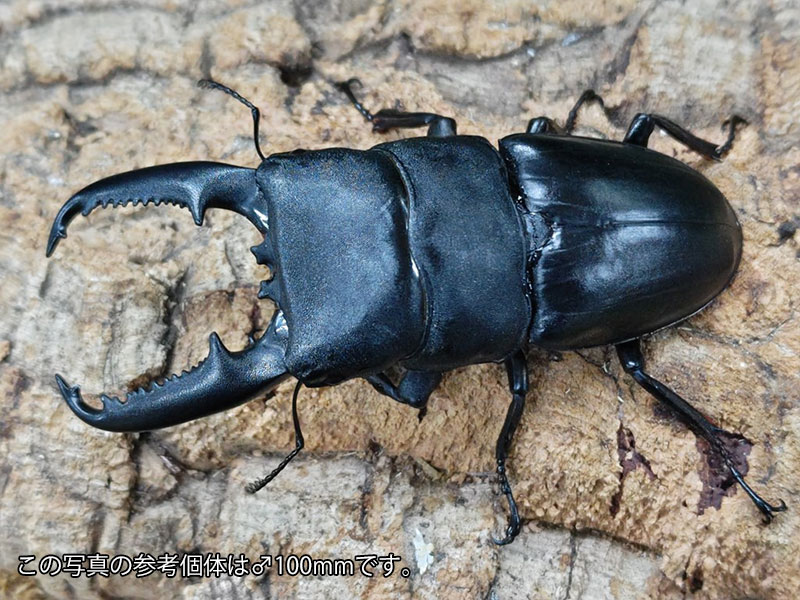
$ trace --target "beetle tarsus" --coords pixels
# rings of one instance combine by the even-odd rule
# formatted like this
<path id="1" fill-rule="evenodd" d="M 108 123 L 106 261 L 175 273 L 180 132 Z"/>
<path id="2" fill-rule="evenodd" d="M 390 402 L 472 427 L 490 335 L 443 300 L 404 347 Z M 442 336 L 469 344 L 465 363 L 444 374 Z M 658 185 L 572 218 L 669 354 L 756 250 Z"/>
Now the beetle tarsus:
<path id="1" fill-rule="evenodd" d="M 749 486 L 731 460 L 725 448 L 722 444 L 715 445 L 715 447 L 722 457 L 727 467 L 736 481 L 741 486 L 763 515 L 763 521 L 765 525 L 771 523 L 776 513 L 786 511 L 788 507 L 785 502 L 781 499 L 778 506 L 773 505 L 763 499 Z"/>
<path id="2" fill-rule="evenodd" d="M 302 433 L 297 410 L 297 399 L 302 382 L 298 381 L 293 392 L 292 403 L 292 413 L 296 444 L 294 448 L 271 473 L 246 485 L 245 489 L 249 494 L 254 494 L 271 482 L 304 447 L 304 438 Z"/>
<path id="3" fill-rule="evenodd" d="M 723 122 L 723 127 L 728 126 L 728 137 L 724 143 L 716 148 L 715 153 L 715 158 L 719 160 L 731 149 L 736 135 L 736 129 L 738 125 L 747 125 L 748 121 L 742 117 L 734 114 L 732 117 Z"/>
<path id="4" fill-rule="evenodd" d="M 360 87 L 364 86 L 358 78 L 351 78 L 347 80 L 335 83 L 335 87 L 344 93 L 352 104 L 367 121 L 372 122 L 374 118 L 373 114 L 358 100 L 353 91 L 352 88 L 354 84 Z"/>
<path id="5" fill-rule="evenodd" d="M 764 519 L 763 520 L 765 524 L 770 524 L 775 516 L 774 512 L 782 512 L 786 511 L 788 507 L 785 502 L 781 499 L 779 500 L 780 504 L 779 506 L 775 506 L 768 503 L 762 500 L 759 502 L 757 502 L 757 505 L 764 515 Z"/>
<path id="6" fill-rule="evenodd" d="M 497 472 L 500 482 L 500 487 L 501 491 L 506 497 L 509 507 L 509 518 L 505 538 L 499 539 L 492 537 L 492 541 L 498 545 L 505 545 L 511 543 L 519 533 L 521 529 L 521 520 L 516 502 L 513 496 L 512 490 L 507 478 L 505 467 L 505 461 L 498 459 L 497 466 Z"/>
<path id="7" fill-rule="evenodd" d="M 727 468 L 735 480 L 744 490 L 764 516 L 765 523 L 769 523 L 775 517 L 774 513 L 784 511 L 788 508 L 782 499 L 777 507 L 765 501 L 749 486 L 734 464 L 719 435 L 723 430 L 713 424 L 701 413 L 680 396 L 662 383 L 644 372 L 644 359 L 638 339 L 616 345 L 618 356 L 625 372 L 631 375 L 637 383 L 655 398 L 671 407 L 684 422 L 698 434 L 704 437 L 715 451 L 720 455 Z"/>

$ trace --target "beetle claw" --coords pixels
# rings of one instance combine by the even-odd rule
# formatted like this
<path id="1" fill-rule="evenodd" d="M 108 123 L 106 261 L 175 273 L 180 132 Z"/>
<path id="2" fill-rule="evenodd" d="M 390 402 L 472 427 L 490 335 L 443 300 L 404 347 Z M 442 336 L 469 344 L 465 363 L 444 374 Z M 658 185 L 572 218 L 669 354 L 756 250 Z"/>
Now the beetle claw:
<path id="1" fill-rule="evenodd" d="M 506 530 L 506 534 L 504 538 L 498 539 L 492 536 L 492 541 L 497 545 L 506 545 L 512 542 L 520 532 L 520 524 L 509 524 Z"/>
<path id="2" fill-rule="evenodd" d="M 759 497 L 758 501 L 755 503 L 764 516 L 763 521 L 765 525 L 770 524 L 776 515 L 774 513 L 786 511 L 788 507 L 782 499 L 778 500 L 780 504 L 776 506 L 770 504 Z"/>

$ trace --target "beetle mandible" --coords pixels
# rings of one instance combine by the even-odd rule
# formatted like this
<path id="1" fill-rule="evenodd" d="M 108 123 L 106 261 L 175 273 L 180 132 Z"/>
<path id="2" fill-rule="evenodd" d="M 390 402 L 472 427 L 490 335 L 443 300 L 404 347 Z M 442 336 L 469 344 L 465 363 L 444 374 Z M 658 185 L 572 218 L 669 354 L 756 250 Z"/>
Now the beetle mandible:
<path id="1" fill-rule="evenodd" d="M 511 542 L 522 525 L 506 472 L 506 458 L 523 411 L 528 384 L 525 352 L 529 345 L 555 351 L 614 344 L 624 371 L 654 397 L 667 405 L 720 455 L 729 472 L 769 521 L 787 505 L 767 503 L 743 480 L 722 440 L 725 432 L 645 370 L 640 338 L 685 319 L 709 304 L 731 282 L 741 257 L 742 233 L 735 214 L 721 192 L 701 174 L 677 160 L 646 148 L 655 127 L 704 157 L 718 161 L 731 147 L 740 117 L 730 118 L 728 139 L 718 147 L 658 114 L 637 113 L 621 143 L 571 135 L 580 106 L 601 98 L 588 89 L 571 110 L 563 128 L 545 116 L 530 120 L 526 132 L 503 137 L 497 149 L 482 137 L 457 135 L 455 120 L 438 114 L 384 109 L 372 114 L 354 96 L 355 78 L 336 85 L 377 131 L 428 126 L 427 136 L 381 143 L 366 151 L 337 148 L 264 155 L 259 144 L 260 109 L 232 89 L 208 79 L 199 84 L 231 95 L 251 110 L 255 146 L 262 163 L 255 169 L 208 162 L 185 162 L 145 168 L 108 177 L 79 191 L 64 204 L 53 223 L 46 249 L 49 257 L 74 217 L 99 207 L 168 202 L 188 208 L 199 227 L 208 208 L 228 209 L 245 216 L 265 237 L 252 251 L 258 263 L 269 266 L 274 277 L 261 283 L 259 298 L 272 298 L 278 307 L 265 333 L 240 352 L 229 352 L 213 332 L 208 357 L 190 371 L 127 394 L 126 401 L 103 394 L 100 410 L 85 403 L 78 388 L 55 376 L 62 395 L 75 414 L 90 425 L 110 431 L 141 431 L 171 426 L 222 411 L 269 392 L 291 375 L 297 379 L 291 406 L 297 446 L 272 473 L 246 487 L 253 493 L 273 479 L 304 446 L 296 408 L 299 386 L 324 386 L 359 376 L 396 401 L 422 410 L 445 371 L 473 363 L 504 362 L 512 399 L 496 445 L 496 471 L 510 510 L 508 526 L 498 545 Z M 394 366 L 404 371 L 398 384 L 385 373 Z"/>

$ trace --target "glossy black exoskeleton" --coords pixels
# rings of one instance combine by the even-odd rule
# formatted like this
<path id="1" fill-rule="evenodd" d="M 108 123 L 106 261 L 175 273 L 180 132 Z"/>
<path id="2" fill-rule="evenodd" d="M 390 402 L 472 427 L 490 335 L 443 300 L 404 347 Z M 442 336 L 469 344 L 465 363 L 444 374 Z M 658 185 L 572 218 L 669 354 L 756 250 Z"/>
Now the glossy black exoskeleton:
<path id="1" fill-rule="evenodd" d="M 128 394 L 125 402 L 103 395 L 101 410 L 84 403 L 79 390 L 56 376 L 62 395 L 75 414 L 93 426 L 112 431 L 140 431 L 170 426 L 227 409 L 269 392 L 290 375 L 299 380 L 292 403 L 297 447 L 271 474 L 247 487 L 252 493 L 267 484 L 304 446 L 295 405 L 300 384 L 322 387 L 360 376 L 393 400 L 422 409 L 446 370 L 482 362 L 505 362 L 513 398 L 496 447 L 497 472 L 512 515 L 502 545 L 519 533 L 520 519 L 506 474 L 505 462 L 528 390 L 525 349 L 531 345 L 557 351 L 614 344 L 624 370 L 652 395 L 669 406 L 719 453 L 731 474 L 769 521 L 785 504 L 774 506 L 761 499 L 743 480 L 722 440 L 724 433 L 678 395 L 645 372 L 639 338 L 691 316 L 713 300 L 730 283 L 741 257 L 742 233 L 734 212 L 716 186 L 685 164 L 645 147 L 656 126 L 689 148 L 717 160 L 730 148 L 739 118 L 730 119 L 729 139 L 719 148 L 655 113 L 636 115 L 622 143 L 570 136 L 580 105 L 601 99 L 589 90 L 579 100 L 562 130 L 544 116 L 530 121 L 526 132 L 501 139 L 498 150 L 481 137 L 457 135 L 455 121 L 437 114 L 381 110 L 373 115 L 356 100 L 349 81 L 338 85 L 376 130 L 428 126 L 428 136 L 383 143 L 365 151 L 338 148 L 264 156 L 258 144 L 259 110 L 233 90 L 208 80 L 200 83 L 227 92 L 251 109 L 260 167 L 253 169 L 206 162 L 169 164 L 116 175 L 87 186 L 67 201 L 53 223 L 46 253 L 50 256 L 72 217 L 100 206 L 170 202 L 188 208 L 199 226 L 207 208 L 225 208 L 245 216 L 264 236 L 264 243 L 251 248 L 258 262 L 270 266 L 274 278 L 262 283 L 259 297 L 273 299 L 278 307 L 265 334 L 241 352 L 229 352 L 212 333 L 208 358 L 190 371 Z M 397 385 L 385 373 L 393 366 L 406 371 Z"/>

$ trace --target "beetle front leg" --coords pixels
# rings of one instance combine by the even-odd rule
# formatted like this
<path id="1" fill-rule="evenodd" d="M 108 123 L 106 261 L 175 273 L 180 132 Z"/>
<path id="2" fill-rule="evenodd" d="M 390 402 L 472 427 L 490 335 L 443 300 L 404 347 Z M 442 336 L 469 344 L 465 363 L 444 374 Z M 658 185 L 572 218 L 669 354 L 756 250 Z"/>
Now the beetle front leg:
<path id="1" fill-rule="evenodd" d="M 506 496 L 509 506 L 510 515 L 505 537 L 499 540 L 493 537 L 494 544 L 505 545 L 513 541 L 520 531 L 521 521 L 518 510 L 507 475 L 505 462 L 507 458 L 514 435 L 522 416 L 528 387 L 527 363 L 523 352 L 519 352 L 506 362 L 510 390 L 512 394 L 512 401 L 509 407 L 496 447 L 497 472 L 501 490 Z"/>
<path id="2" fill-rule="evenodd" d="M 625 372 L 631 375 L 638 384 L 660 401 L 666 404 L 692 429 L 707 440 L 711 446 L 720 456 L 733 477 L 763 514 L 767 524 L 773 519 L 774 513 L 785 511 L 788 506 L 781 500 L 778 506 L 772 505 L 759 496 L 746 482 L 734 464 L 719 435 L 725 431 L 713 424 L 702 414 L 676 393 L 659 381 L 653 378 L 644 371 L 644 360 L 639 340 L 633 340 L 616 346 L 619 358 Z"/>
<path id="3" fill-rule="evenodd" d="M 433 113 L 421 112 L 406 112 L 393 109 L 382 109 L 373 114 L 356 98 L 352 90 L 353 84 L 361 85 L 358 79 L 353 78 L 344 82 L 336 83 L 337 87 L 345 94 L 354 106 L 373 126 L 373 131 L 383 133 L 395 128 L 412 128 L 428 126 L 428 137 L 448 137 L 457 135 L 457 125 L 454 119 Z"/>

